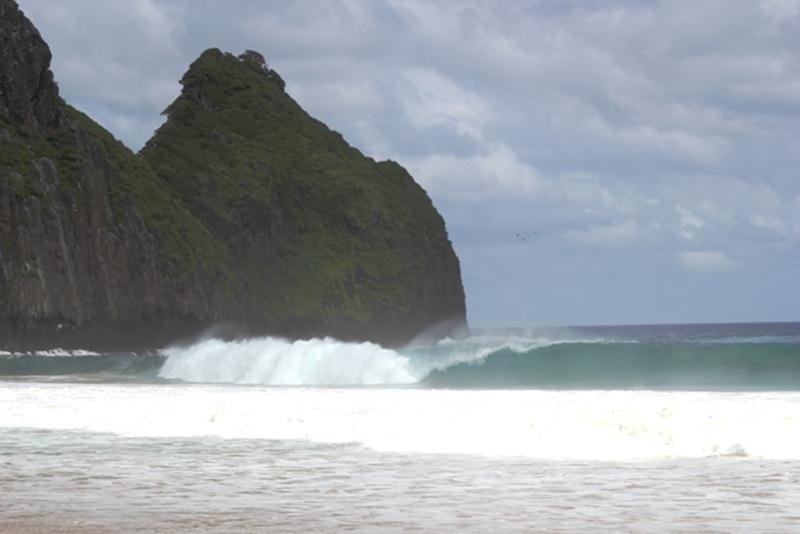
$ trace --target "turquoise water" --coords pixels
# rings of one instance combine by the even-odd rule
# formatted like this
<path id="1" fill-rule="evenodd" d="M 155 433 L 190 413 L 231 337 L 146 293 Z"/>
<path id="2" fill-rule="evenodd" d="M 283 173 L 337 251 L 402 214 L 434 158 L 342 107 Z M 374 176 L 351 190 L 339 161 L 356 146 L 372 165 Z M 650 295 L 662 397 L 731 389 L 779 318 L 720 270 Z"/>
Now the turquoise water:
<path id="1" fill-rule="evenodd" d="M 519 352 L 506 348 L 494 352 L 478 363 L 470 362 L 457 364 L 442 370 L 434 370 L 422 382 L 429 387 L 472 388 L 628 389 L 632 388 L 653 389 L 775 390 L 800 390 L 800 345 L 793 343 L 723 343 L 687 345 L 614 342 L 582 342 L 557 344 Z"/>

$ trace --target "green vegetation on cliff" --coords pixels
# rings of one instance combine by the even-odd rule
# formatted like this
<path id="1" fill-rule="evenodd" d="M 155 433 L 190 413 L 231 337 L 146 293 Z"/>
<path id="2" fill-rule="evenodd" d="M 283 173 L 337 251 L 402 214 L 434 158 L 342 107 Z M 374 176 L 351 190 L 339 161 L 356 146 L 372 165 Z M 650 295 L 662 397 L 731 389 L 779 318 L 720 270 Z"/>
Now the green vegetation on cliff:
<path id="1" fill-rule="evenodd" d="M 101 152 L 100 157 L 119 171 L 119 180 L 112 184 L 110 198 L 116 212 L 122 212 L 131 203 L 142 217 L 146 227 L 158 238 L 162 260 L 175 276 L 196 275 L 213 278 L 221 283 L 226 283 L 233 272 L 231 260 L 202 223 L 187 210 L 183 204 L 172 196 L 146 162 L 134 154 L 108 132 L 83 113 L 65 105 L 64 110 L 68 121 L 74 125 L 75 131 L 83 132 Z M 70 150 L 62 148 L 68 155 Z"/>
<path id="2" fill-rule="evenodd" d="M 168 119 L 141 152 L 166 185 L 229 249 L 259 288 L 266 319 L 290 330 L 293 325 L 330 325 L 334 332 L 347 330 L 346 325 L 383 328 L 395 323 L 399 330 L 420 329 L 435 322 L 463 318 L 463 300 L 458 263 L 447 238 L 444 223 L 427 196 L 402 167 L 392 162 L 375 162 L 347 144 L 340 135 L 311 117 L 284 91 L 284 82 L 255 51 L 236 57 L 211 48 L 195 61 L 182 79 L 183 93 L 165 112 Z M 253 236 L 263 236 L 263 246 L 253 250 Z"/>
<path id="3" fill-rule="evenodd" d="M 226 277 L 218 275 L 230 274 L 232 263 L 222 248 L 199 220 L 190 213 L 180 202 L 173 198 L 147 164 L 90 118 L 59 99 L 60 127 L 40 130 L 12 123 L 0 116 L 0 125 L 7 133 L 7 138 L 0 148 L 0 174 L 21 203 L 33 196 L 47 202 L 57 199 L 65 200 L 79 208 L 94 169 L 87 165 L 87 160 L 95 159 L 112 169 L 113 176 L 108 193 L 115 212 L 122 212 L 132 205 L 141 216 L 147 228 L 158 239 L 166 266 L 176 275 L 199 272 L 202 276 L 217 275 L 222 282 Z M 50 161 L 56 172 L 52 182 L 43 179 L 36 165 L 44 160 Z M 46 194 L 45 188 L 52 188 L 53 197 Z"/>

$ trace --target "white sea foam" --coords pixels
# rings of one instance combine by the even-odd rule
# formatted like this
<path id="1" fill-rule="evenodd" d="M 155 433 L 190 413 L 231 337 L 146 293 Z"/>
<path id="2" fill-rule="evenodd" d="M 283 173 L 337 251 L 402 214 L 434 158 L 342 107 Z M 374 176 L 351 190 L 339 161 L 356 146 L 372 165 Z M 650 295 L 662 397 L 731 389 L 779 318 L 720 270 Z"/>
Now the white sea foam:
<path id="1" fill-rule="evenodd" d="M 101 355 L 97 352 L 81 349 L 74 349 L 70 350 L 59 348 L 54 348 L 54 349 L 31 351 L 12 352 L 10 351 L 0 351 L 0 356 L 13 356 L 17 357 L 26 356 L 53 357 L 71 357 L 94 356 L 99 356 Z"/>
<path id="2" fill-rule="evenodd" d="M 66 357 L 100 356 L 100 353 L 93 351 L 82 349 L 67 350 L 61 349 L 55 349 L 48 351 L 37 351 L 35 354 L 39 356 Z"/>
<path id="3" fill-rule="evenodd" d="M 193 382 L 275 385 L 359 385 L 404 384 L 416 382 L 417 378 L 410 373 L 408 358 L 372 343 L 345 343 L 330 338 L 292 341 L 276 338 L 256 338 L 236 341 L 209 339 L 187 347 L 175 347 L 164 350 L 167 358 L 159 374 L 162 378 L 177 379 Z"/>
<path id="4" fill-rule="evenodd" d="M 545 459 L 623 460 L 717 456 L 800 459 L 800 392 L 751 393 L 619 391 L 449 391 L 420 389 L 358 388 L 285 388 L 200 384 L 143 385 L 107 384 L 51 384 L 11 382 L 0 384 L 0 426 L 108 432 L 124 436 L 155 437 L 190 437 L 213 436 L 225 439 L 297 439 L 328 443 L 357 443 L 376 450 L 427 453 L 474 454 L 488 456 L 522 456 Z"/>

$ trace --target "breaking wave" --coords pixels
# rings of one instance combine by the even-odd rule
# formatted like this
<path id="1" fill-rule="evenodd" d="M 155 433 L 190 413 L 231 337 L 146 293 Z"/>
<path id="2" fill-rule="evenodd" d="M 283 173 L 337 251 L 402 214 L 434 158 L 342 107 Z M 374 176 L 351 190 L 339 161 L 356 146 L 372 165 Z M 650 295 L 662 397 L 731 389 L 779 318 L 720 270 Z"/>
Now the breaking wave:
<path id="1" fill-rule="evenodd" d="M 94 375 L 127 379 L 281 386 L 410 386 L 440 389 L 640 389 L 671 390 L 800 390 L 800 341 L 777 342 L 769 337 L 762 342 L 735 340 L 678 343 L 622 341 L 596 338 L 570 339 L 505 335 L 501 336 L 476 336 L 462 340 L 446 339 L 435 344 L 391 350 L 369 342 L 350 343 L 328 338 L 293 341 L 270 337 L 228 341 L 209 338 L 188 346 L 166 348 L 156 354 L 99 354 L 86 351 L 54 351 L 30 353 L 0 353 L 0 376 L 41 375 Z"/>
<path id="2" fill-rule="evenodd" d="M 410 373 L 408 358 L 372 343 L 346 343 L 327 338 L 296 341 L 292 342 L 277 338 L 257 338 L 237 341 L 206 340 L 192 346 L 165 350 L 166 360 L 159 373 L 159 377 L 194 382 L 275 385 L 369 385 L 390 384 L 394 385 L 414 383 L 418 380 Z"/>

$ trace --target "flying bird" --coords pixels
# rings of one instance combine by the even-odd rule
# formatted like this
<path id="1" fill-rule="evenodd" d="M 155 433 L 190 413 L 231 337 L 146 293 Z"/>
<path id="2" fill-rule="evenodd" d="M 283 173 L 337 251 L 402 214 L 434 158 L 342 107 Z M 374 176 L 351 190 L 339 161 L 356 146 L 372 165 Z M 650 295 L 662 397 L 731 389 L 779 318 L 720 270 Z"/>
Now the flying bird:
<path id="1" fill-rule="evenodd" d="M 521 242 L 525 242 L 526 240 L 526 236 L 521 234 L 517 232 L 516 234 L 515 232 L 515 237 Z M 536 230 L 533 230 L 531 234 L 534 235 L 538 235 L 540 231 Z"/>

